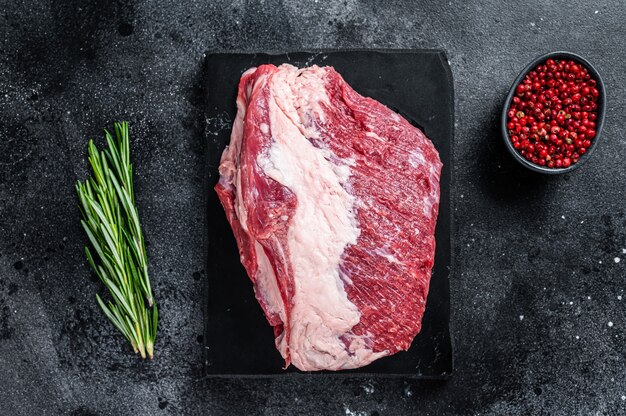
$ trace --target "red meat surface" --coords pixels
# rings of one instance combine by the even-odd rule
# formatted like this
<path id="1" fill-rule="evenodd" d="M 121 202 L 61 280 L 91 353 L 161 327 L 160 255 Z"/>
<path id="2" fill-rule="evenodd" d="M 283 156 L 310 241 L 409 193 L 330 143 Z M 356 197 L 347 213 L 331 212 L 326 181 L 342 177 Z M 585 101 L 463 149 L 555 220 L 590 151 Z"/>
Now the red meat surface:
<path id="1" fill-rule="evenodd" d="M 421 327 L 435 254 L 435 230 L 439 201 L 439 178 L 442 165 L 433 144 L 420 130 L 382 104 L 355 92 L 332 67 L 298 69 L 289 65 L 264 65 L 247 71 L 241 78 L 237 99 L 238 111 L 229 145 L 222 157 L 219 183 L 215 186 L 237 241 L 242 263 L 252 281 L 256 296 L 274 330 L 277 347 L 288 364 L 292 363 L 302 370 L 336 370 L 359 367 L 381 357 L 408 349 Z M 312 237 L 311 254 L 306 252 L 306 242 L 294 242 L 304 236 Z M 334 258 L 324 257 L 326 245 L 332 246 L 328 252 L 340 254 L 333 269 Z M 302 265 L 314 264 L 316 253 L 320 253 L 320 271 Z M 316 214 L 309 216 L 298 209 L 314 210 Z M 310 288 L 319 288 L 333 292 L 312 292 Z M 287 152 L 290 143 L 298 145 Z M 323 198 L 325 190 L 333 195 Z"/>

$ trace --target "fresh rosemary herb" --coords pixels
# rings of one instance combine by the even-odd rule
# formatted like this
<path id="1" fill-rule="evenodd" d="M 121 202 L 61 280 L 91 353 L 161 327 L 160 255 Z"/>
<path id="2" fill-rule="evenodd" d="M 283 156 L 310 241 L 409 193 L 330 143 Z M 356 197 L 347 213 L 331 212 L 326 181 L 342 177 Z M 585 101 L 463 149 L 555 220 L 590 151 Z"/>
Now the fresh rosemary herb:
<path id="1" fill-rule="evenodd" d="M 83 218 L 81 222 L 91 245 L 85 247 L 85 253 L 90 265 L 109 291 L 111 300 L 106 302 L 96 293 L 97 302 L 110 320 L 130 342 L 135 352 L 140 354 L 142 358 L 153 357 L 153 348 L 156 336 L 158 317 L 158 311 L 153 295 L 148 274 L 147 258 L 143 236 L 134 197 L 132 173 L 130 158 L 128 122 L 114 124 L 115 138 L 105 130 L 108 149 L 99 152 L 91 139 L 88 145 L 88 157 L 94 174 L 83 183 L 77 181 L 76 188 Z"/>

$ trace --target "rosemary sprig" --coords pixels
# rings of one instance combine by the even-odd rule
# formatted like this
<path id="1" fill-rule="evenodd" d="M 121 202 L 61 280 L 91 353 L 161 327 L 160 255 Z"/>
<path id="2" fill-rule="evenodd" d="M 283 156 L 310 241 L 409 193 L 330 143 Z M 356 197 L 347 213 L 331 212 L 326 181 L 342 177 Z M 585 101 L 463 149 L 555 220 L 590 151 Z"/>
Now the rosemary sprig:
<path id="1" fill-rule="evenodd" d="M 110 320 L 130 342 L 135 352 L 139 352 L 142 358 L 153 357 L 153 348 L 157 332 L 158 313 L 149 280 L 145 245 L 134 197 L 132 174 L 132 167 L 130 160 L 128 122 L 114 123 L 115 141 L 109 132 L 105 130 L 108 148 L 102 151 L 98 150 L 91 139 L 88 145 L 88 158 L 94 173 L 83 183 L 77 181 L 76 188 L 83 218 L 81 222 L 90 242 L 91 247 L 85 246 L 85 253 L 90 265 L 109 291 L 112 301 L 105 302 L 96 294 L 97 302 Z"/>

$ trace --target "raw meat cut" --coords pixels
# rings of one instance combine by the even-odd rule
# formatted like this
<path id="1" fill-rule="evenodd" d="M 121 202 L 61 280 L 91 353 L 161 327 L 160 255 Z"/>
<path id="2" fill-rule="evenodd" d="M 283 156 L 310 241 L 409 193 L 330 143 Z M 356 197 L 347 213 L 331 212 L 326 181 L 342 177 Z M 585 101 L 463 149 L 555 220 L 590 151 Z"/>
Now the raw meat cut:
<path id="1" fill-rule="evenodd" d="M 241 261 L 253 283 L 255 294 L 275 334 L 276 345 L 286 362 L 304 371 L 349 369 L 363 366 L 379 358 L 407 349 L 421 328 L 435 252 L 435 228 L 439 202 L 439 179 L 442 166 L 434 146 L 420 130 L 379 102 L 356 93 L 332 67 L 312 67 L 301 69 L 288 65 L 263 65 L 249 70 L 241 76 L 237 100 L 237 112 L 229 145 L 223 153 L 219 169 L 220 179 L 216 189 L 238 244 Z"/>

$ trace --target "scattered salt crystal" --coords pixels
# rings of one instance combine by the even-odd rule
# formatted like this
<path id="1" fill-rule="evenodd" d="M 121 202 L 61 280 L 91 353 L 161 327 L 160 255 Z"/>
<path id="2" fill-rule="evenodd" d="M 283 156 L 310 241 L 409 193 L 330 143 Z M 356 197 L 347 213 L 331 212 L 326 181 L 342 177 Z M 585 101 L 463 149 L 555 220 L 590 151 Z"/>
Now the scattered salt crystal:
<path id="1" fill-rule="evenodd" d="M 580 338 L 577 334 L 575 337 L 578 341 Z"/>
<path id="2" fill-rule="evenodd" d="M 563 215 L 560 217 L 563 219 L 565 219 L 565 216 Z"/>
<path id="3" fill-rule="evenodd" d="M 602 260 L 599 260 L 599 264 L 602 264 Z"/>
<path id="4" fill-rule="evenodd" d="M 520 315 L 519 318 L 521 322 L 524 318 L 524 315 Z"/>
<path id="5" fill-rule="evenodd" d="M 617 299 L 621 301 L 622 300 L 622 296 L 620 294 L 619 296 L 618 294 Z"/>
<path id="6" fill-rule="evenodd" d="M 626 248 L 623 248 L 622 251 L 623 254 L 626 254 Z"/>
<path id="7" fill-rule="evenodd" d="M 573 301 L 571 301 L 570 300 L 569 305 L 573 305 Z"/>
<path id="8" fill-rule="evenodd" d="M 598 14 L 599 12 L 597 9 L 594 13 L 594 14 Z M 624 396 L 622 396 L 623 401 L 624 400 Z"/>
<path id="9" fill-rule="evenodd" d="M 613 327 L 613 322 L 609 321 L 608 324 L 609 327 Z"/>
<path id="10" fill-rule="evenodd" d="M 531 21 L 530 26 L 535 27 L 535 23 L 533 21 L 532 23 Z"/>
<path id="11" fill-rule="evenodd" d="M 622 260 L 618 257 L 615 257 L 614 260 L 615 263 L 618 263 Z"/>
<path id="12" fill-rule="evenodd" d="M 622 395 L 621 398 L 622 401 L 626 401 L 626 395 Z"/>
<path id="13" fill-rule="evenodd" d="M 591 300 L 591 296 L 587 296 L 587 299 L 590 300 Z"/>
<path id="14" fill-rule="evenodd" d="M 404 390 L 404 393 L 406 397 L 410 397 L 414 394 L 413 393 L 410 386 L 408 385 L 407 385 Z"/>
<path id="15" fill-rule="evenodd" d="M 366 394 L 371 394 L 375 391 L 374 386 L 370 383 L 367 384 L 363 386 L 362 387 Z"/>

